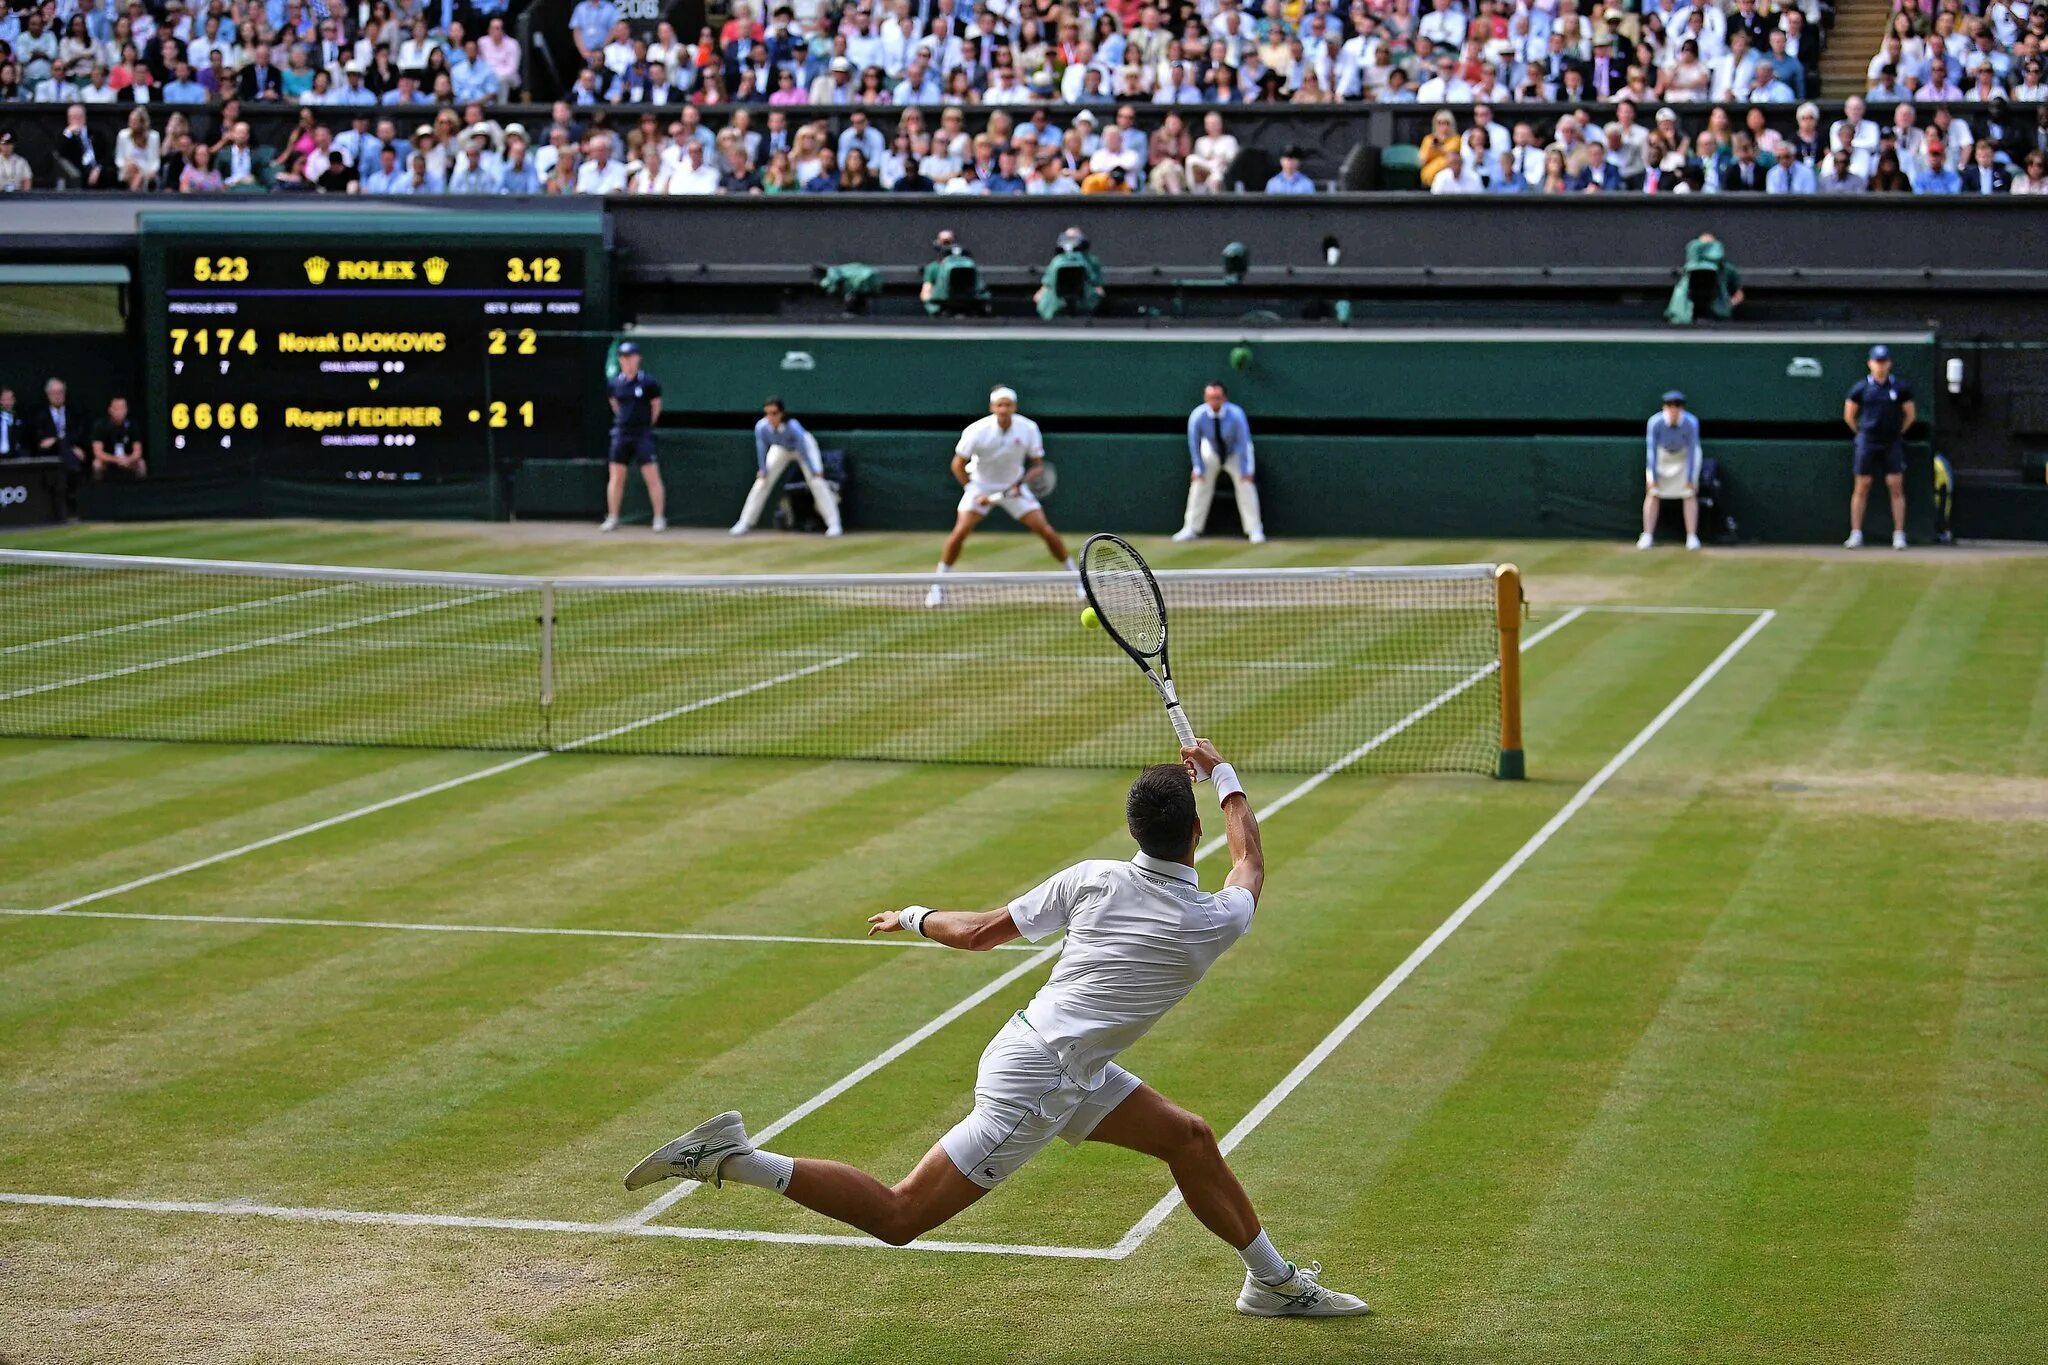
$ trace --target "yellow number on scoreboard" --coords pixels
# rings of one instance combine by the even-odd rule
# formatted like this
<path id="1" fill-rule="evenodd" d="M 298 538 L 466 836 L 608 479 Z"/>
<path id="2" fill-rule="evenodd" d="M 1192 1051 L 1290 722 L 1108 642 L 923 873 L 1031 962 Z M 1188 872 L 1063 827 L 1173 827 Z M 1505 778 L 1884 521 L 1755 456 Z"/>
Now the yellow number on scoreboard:
<path id="1" fill-rule="evenodd" d="M 250 274 L 248 259 L 242 256 L 198 256 L 193 262 L 193 280 L 200 282 L 242 283 L 248 281 Z"/>
<path id="2" fill-rule="evenodd" d="M 259 350 L 255 329 L 245 329 L 238 333 L 234 328 L 198 329 L 172 328 L 170 334 L 174 356 L 183 355 L 189 343 L 198 354 L 204 356 L 216 355 L 225 356 L 232 350 L 240 350 L 243 354 L 254 355 Z"/>
<path id="3" fill-rule="evenodd" d="M 562 262 L 560 257 L 535 257 L 531 258 L 510 258 L 507 264 L 507 282 L 518 284 L 533 283 L 560 283 L 562 276 Z"/>
<path id="4" fill-rule="evenodd" d="M 509 417 L 513 410 L 504 401 L 492 401 L 489 405 L 489 418 L 488 425 L 493 428 L 506 428 L 509 424 Z M 519 404 L 516 410 L 522 426 L 530 428 L 534 425 L 535 404 L 529 400 Z"/>
<path id="5" fill-rule="evenodd" d="M 228 402 L 223 402 L 217 405 L 176 403 L 171 407 L 170 416 L 172 429 L 182 431 L 190 428 L 209 430 L 218 427 L 223 430 L 245 429 L 252 430 L 258 426 L 259 409 L 252 401 L 238 405 Z"/>
<path id="6" fill-rule="evenodd" d="M 509 335 L 505 328 L 493 328 L 488 331 L 488 354 L 495 356 L 508 354 Z M 518 329 L 516 353 L 522 356 L 532 356 L 537 354 L 537 332 L 531 328 Z"/>

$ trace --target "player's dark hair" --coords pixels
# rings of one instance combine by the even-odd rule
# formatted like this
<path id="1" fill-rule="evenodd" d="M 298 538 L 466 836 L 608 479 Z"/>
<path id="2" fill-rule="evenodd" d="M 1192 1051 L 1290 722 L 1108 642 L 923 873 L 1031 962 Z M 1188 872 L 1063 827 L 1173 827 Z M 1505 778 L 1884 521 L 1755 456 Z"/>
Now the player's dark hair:
<path id="1" fill-rule="evenodd" d="M 1153 857 L 1179 862 L 1187 858 L 1198 818 L 1192 782 L 1180 764 L 1163 764 L 1146 768 L 1132 783 L 1126 800 L 1127 829 L 1142 850 Z"/>
<path id="2" fill-rule="evenodd" d="M 780 397 L 771 395 L 763 400 L 762 408 L 773 407 L 787 414 L 786 406 Z"/>
<path id="3" fill-rule="evenodd" d="M 1205 388 L 1215 388 L 1222 392 L 1227 398 L 1228 392 L 1226 385 L 1219 380 L 1211 379 L 1205 386 Z"/>

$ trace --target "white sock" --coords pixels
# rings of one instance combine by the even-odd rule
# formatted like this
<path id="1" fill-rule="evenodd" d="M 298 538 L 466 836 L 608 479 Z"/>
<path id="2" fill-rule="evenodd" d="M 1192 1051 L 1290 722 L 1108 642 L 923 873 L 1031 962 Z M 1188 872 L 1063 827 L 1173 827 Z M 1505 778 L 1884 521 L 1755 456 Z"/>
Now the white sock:
<path id="1" fill-rule="evenodd" d="M 1068 571 L 1078 573 L 1078 568 L 1075 559 L 1069 554 L 1063 561 L 1064 566 Z"/>
<path id="2" fill-rule="evenodd" d="M 942 575 L 950 573 L 952 566 L 942 561 L 937 566 L 936 572 Z"/>
<path id="3" fill-rule="evenodd" d="M 1295 1267 L 1278 1253 L 1263 1228 L 1257 1238 L 1239 1252 L 1243 1262 L 1253 1276 L 1268 1286 L 1283 1284 L 1293 1276 Z"/>
<path id="4" fill-rule="evenodd" d="M 720 1179 L 759 1187 L 778 1193 L 786 1192 L 794 1171 L 795 1159 L 767 1152 L 757 1151 L 749 1154 L 737 1155 L 726 1160 L 719 1171 Z"/>

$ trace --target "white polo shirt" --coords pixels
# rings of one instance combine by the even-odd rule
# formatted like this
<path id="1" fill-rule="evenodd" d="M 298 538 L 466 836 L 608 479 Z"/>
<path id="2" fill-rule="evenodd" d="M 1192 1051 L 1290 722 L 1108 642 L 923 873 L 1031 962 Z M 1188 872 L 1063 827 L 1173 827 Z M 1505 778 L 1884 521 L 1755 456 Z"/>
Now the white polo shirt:
<path id="1" fill-rule="evenodd" d="M 1007 487 L 1023 479 L 1027 458 L 1043 458 L 1044 451 L 1040 429 L 1034 421 L 1021 415 L 1013 415 L 1007 432 L 1001 428 L 993 413 L 974 422 L 965 428 L 956 446 L 956 454 L 965 458 L 970 481 L 994 487 Z"/>
<path id="2" fill-rule="evenodd" d="M 1107 1064 L 1144 1034 L 1200 981 L 1212 964 L 1250 927 L 1256 905 L 1249 890 L 1230 886 L 1213 895 L 1201 891 L 1194 868 L 1138 853 L 1131 861 L 1089 860 L 1070 867 L 1011 903 L 1009 911 L 1022 936 L 1034 942 L 1062 929 L 1067 934 L 1056 970 L 1023 1012 L 1026 1021 L 1055 1054 L 1067 1075 L 1090 1089 L 1098 1085 Z"/>

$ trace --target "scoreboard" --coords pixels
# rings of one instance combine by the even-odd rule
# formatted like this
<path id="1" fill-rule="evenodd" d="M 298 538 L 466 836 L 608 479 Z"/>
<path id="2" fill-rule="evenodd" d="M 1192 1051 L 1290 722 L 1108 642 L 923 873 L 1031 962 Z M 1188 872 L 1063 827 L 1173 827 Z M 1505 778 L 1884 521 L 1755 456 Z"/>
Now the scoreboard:
<path id="1" fill-rule="evenodd" d="M 147 417 L 164 472 L 236 469 L 293 481 L 396 485 L 496 480 L 524 459 L 592 453 L 604 427 L 603 367 L 610 316 L 609 282 L 600 229 L 580 217 L 556 215 L 252 213 L 150 216 L 143 225 L 144 330 L 151 395 Z"/>

